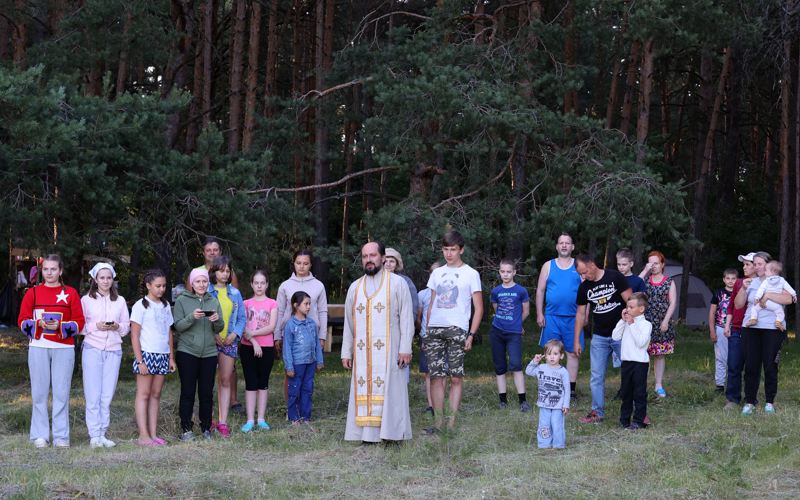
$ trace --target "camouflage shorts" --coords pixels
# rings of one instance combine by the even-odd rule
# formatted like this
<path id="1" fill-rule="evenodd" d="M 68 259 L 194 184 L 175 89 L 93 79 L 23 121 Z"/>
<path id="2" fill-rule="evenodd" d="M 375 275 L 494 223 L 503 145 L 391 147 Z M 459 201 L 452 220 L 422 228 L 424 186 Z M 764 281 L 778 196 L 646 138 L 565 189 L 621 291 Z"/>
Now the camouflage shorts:
<path id="1" fill-rule="evenodd" d="M 427 332 L 427 336 L 423 339 L 430 377 L 444 377 L 448 376 L 463 377 L 464 373 L 465 342 L 467 337 L 467 331 L 452 325 L 451 327 L 430 327 Z"/>

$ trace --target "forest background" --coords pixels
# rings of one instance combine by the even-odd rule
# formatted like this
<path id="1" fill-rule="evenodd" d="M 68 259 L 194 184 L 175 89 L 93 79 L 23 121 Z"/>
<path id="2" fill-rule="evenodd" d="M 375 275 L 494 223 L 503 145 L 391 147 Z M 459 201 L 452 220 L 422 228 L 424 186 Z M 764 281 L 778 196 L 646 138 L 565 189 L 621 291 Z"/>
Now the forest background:
<path id="1" fill-rule="evenodd" d="M 800 102 L 798 0 L 508 0 L 497 1 L 239 0 L 0 0 L 0 217 L 2 277 L 15 275 L 11 248 L 56 250 L 66 258 L 66 282 L 78 283 L 83 255 L 130 259 L 120 270 L 122 294 L 135 299 L 142 270 L 155 265 L 168 270 L 174 284 L 202 260 L 200 245 L 206 235 L 218 236 L 243 277 L 258 265 L 270 270 L 273 289 L 288 276 L 291 252 L 306 245 L 315 248 L 314 274 L 327 284 L 331 301 L 339 301 L 359 266 L 356 249 L 370 237 L 401 251 L 407 270 L 419 285 L 425 281 L 427 266 L 438 257 L 440 236 L 450 226 L 468 238 L 467 260 L 492 281 L 498 260 L 507 255 L 520 261 L 520 281 L 530 286 L 561 230 L 572 232 L 578 249 L 595 253 L 612 265 L 615 249 L 630 245 L 639 257 L 656 247 L 716 287 L 724 267 L 738 266 L 735 255 L 763 248 L 784 261 L 791 283 L 800 286 Z"/>

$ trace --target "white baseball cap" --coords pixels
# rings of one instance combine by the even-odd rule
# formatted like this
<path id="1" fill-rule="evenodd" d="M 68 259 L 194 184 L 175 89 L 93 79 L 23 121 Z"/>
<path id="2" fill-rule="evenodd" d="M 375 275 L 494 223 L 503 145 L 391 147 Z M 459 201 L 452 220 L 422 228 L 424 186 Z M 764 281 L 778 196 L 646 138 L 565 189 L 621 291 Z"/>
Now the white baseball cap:
<path id="1" fill-rule="evenodd" d="M 740 255 L 738 256 L 738 260 L 739 262 L 743 262 L 747 261 L 752 263 L 756 254 L 756 252 L 751 252 L 744 255 Z"/>

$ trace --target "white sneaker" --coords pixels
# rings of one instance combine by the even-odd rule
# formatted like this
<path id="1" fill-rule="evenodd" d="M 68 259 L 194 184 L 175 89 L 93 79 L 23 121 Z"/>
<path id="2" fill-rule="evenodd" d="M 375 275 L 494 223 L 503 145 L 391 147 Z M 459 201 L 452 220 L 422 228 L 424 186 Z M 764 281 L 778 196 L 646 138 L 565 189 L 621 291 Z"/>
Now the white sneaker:
<path id="1" fill-rule="evenodd" d="M 58 448 L 68 448 L 70 447 L 70 443 L 68 440 L 62 439 L 54 439 L 53 443 L 53 447 Z"/>
<path id="2" fill-rule="evenodd" d="M 115 442 L 111 440 L 106 438 L 105 436 L 102 436 L 99 438 L 103 447 L 107 448 L 111 448 L 117 445 Z"/>
<path id="3" fill-rule="evenodd" d="M 101 437 L 94 437 L 90 439 L 90 447 L 94 449 L 95 448 L 99 448 L 103 446 L 102 439 Z"/>
<path id="4" fill-rule="evenodd" d="M 48 442 L 46 439 L 42 438 L 36 438 L 33 442 L 34 447 L 39 449 L 48 447 Z"/>

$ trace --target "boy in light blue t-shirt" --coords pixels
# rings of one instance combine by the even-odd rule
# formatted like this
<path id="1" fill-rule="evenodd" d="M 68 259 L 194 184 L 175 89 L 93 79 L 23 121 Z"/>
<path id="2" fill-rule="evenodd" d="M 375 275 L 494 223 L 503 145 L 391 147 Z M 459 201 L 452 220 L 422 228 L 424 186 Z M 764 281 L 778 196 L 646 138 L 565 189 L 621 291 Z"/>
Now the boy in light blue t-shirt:
<path id="1" fill-rule="evenodd" d="M 525 288 L 514 282 L 514 277 L 516 273 L 514 262 L 505 259 L 500 262 L 499 272 L 502 283 L 491 291 L 491 302 L 495 312 L 491 327 L 490 336 L 493 363 L 495 368 L 499 397 L 499 408 L 507 408 L 506 372 L 510 370 L 513 375 L 521 412 L 528 412 L 531 408 L 526 399 L 526 394 L 522 363 L 522 344 L 523 322 L 529 316 L 530 310 L 529 294 Z"/>

